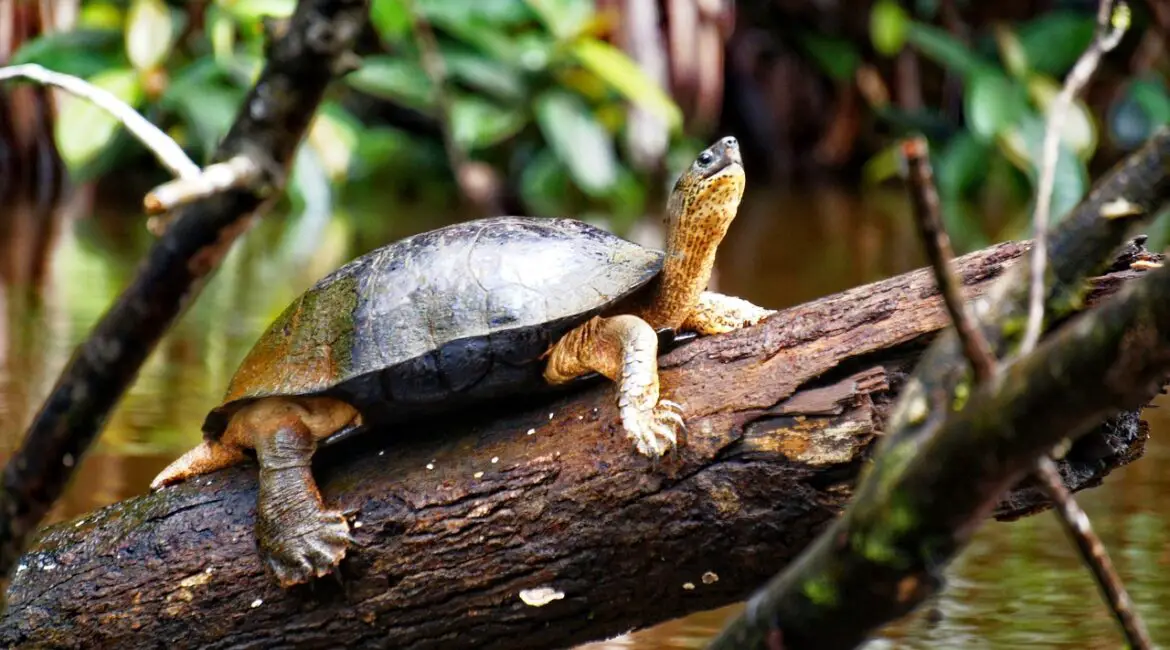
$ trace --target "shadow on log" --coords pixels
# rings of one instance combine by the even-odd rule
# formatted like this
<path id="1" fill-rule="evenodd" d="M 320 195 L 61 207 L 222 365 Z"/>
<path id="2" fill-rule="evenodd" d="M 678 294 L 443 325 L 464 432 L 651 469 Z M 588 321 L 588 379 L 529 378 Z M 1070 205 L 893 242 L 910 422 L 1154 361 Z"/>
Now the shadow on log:
<path id="1" fill-rule="evenodd" d="M 156 493 L 128 500 L 47 530 L 22 559 L 11 588 L 9 613 L 0 622 L 0 646 L 152 648 L 165 638 L 169 647 L 293 647 L 562 648 L 742 599 L 793 559 L 843 508 L 902 381 L 927 343 L 949 321 L 929 270 L 920 270 L 780 312 L 759 327 L 687 343 L 661 357 L 664 395 L 687 406 L 689 442 L 679 453 L 656 463 L 635 454 L 619 430 L 611 385 L 603 382 L 530 408 L 471 422 L 422 422 L 410 430 L 373 433 L 329 447 L 317 455 L 316 472 L 326 500 L 353 511 L 356 542 L 337 577 L 285 592 L 274 586 L 260 564 L 252 531 L 256 496 L 256 468 L 247 464 Z M 1141 456 L 1148 433 L 1131 411 L 1078 442 L 1060 467 L 1073 490 L 1096 485 L 1113 469 Z M 1026 244 L 1007 243 L 960 258 L 958 268 L 968 299 L 975 297 L 1026 251 Z M 1150 255 L 1131 245 L 1108 275 L 1095 280 L 1088 304 L 1142 273 L 1128 263 Z M 995 515 L 1009 520 L 1047 507 L 1038 491 L 1024 486 L 1004 499 Z"/>

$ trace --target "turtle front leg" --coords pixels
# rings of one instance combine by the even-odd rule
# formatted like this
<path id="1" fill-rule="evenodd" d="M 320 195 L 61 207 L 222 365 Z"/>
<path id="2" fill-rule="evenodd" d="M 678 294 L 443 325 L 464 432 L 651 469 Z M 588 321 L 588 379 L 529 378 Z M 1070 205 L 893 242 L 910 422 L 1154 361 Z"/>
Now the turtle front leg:
<path id="1" fill-rule="evenodd" d="M 757 324 L 777 311 L 762 308 L 742 299 L 713 292 L 704 291 L 700 294 L 697 305 L 684 320 L 681 329 L 696 332 L 702 335 L 722 334 Z"/>
<path id="2" fill-rule="evenodd" d="M 326 575 L 336 567 L 353 541 L 347 521 L 342 513 L 325 508 L 318 488 L 311 473 L 311 460 L 317 445 L 317 439 L 302 419 L 288 418 L 279 423 L 271 433 L 255 432 L 255 446 L 260 469 L 258 511 L 256 533 L 262 556 L 283 588 Z"/>
<path id="3" fill-rule="evenodd" d="M 619 410 L 625 431 L 634 441 L 639 452 L 652 458 L 660 456 L 678 443 L 680 433 L 685 433 L 685 426 L 681 416 L 682 406 L 667 400 L 659 401 L 659 385 L 657 363 L 658 336 L 647 322 L 636 316 L 620 315 L 608 318 L 595 317 L 566 334 L 551 349 L 544 376 L 550 384 L 559 384 L 593 371 L 597 372 L 616 382 Z"/>

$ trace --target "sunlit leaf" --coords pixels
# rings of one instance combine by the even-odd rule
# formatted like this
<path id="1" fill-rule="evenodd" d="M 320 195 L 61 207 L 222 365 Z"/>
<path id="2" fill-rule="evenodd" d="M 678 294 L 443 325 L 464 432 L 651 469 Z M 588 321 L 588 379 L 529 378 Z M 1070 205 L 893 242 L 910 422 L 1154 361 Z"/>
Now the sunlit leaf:
<path id="1" fill-rule="evenodd" d="M 37 63 L 51 70 L 85 78 L 114 66 L 115 52 L 123 36 L 120 31 L 87 29 L 49 34 L 26 42 L 12 57 L 10 64 Z"/>
<path id="2" fill-rule="evenodd" d="M 910 24 L 910 20 L 905 10 L 894 0 L 878 0 L 872 7 L 870 15 L 870 38 L 877 52 L 886 56 L 891 56 L 898 53 L 903 49 Z"/>
<path id="3" fill-rule="evenodd" d="M 256 22 L 265 17 L 281 18 L 291 16 L 296 6 L 296 0 L 233 0 L 232 2 L 220 3 L 227 10 L 238 20 L 244 22 Z"/>
<path id="4" fill-rule="evenodd" d="M 120 35 L 123 25 L 123 10 L 115 2 L 91 1 L 80 3 L 81 7 L 77 19 L 77 28 L 83 30 L 98 29 L 102 30 L 109 29 L 118 30 Z"/>
<path id="5" fill-rule="evenodd" d="M 88 101 L 71 95 L 63 97 L 62 107 L 54 126 L 55 139 L 62 158 L 70 168 L 77 169 L 89 163 L 111 142 L 120 126 L 116 118 Z M 126 68 L 116 68 L 97 74 L 89 79 L 90 83 L 109 92 L 132 106 L 136 106 L 142 101 L 143 91 L 137 71 Z"/>
<path id="6" fill-rule="evenodd" d="M 1006 132 L 999 138 L 1000 148 L 1011 162 L 1029 174 L 1034 184 L 1038 182 L 1041 164 L 1045 122 L 1039 115 L 1029 112 L 1018 121 L 1015 127 Z M 1088 186 L 1088 173 L 1084 163 L 1067 145 L 1061 143 L 1058 152 L 1051 203 L 1050 222 L 1057 222 L 1084 197 Z"/>
<path id="7" fill-rule="evenodd" d="M 411 35 L 412 19 L 404 0 L 372 0 L 370 7 L 370 16 L 371 22 L 383 40 L 391 43 L 406 39 Z"/>
<path id="8" fill-rule="evenodd" d="M 852 79 L 860 63 L 860 56 L 855 46 L 846 39 L 830 37 L 810 31 L 799 32 L 797 37 L 802 47 L 820 69 L 834 79 L 841 81 Z"/>
<path id="9" fill-rule="evenodd" d="M 162 0 L 133 0 L 128 13 L 125 40 L 126 54 L 131 64 L 140 71 L 149 70 L 161 65 L 167 58 L 177 35 L 170 11 Z"/>
<path id="10" fill-rule="evenodd" d="M 682 121 L 682 113 L 673 99 L 632 60 L 623 52 L 610 44 L 594 39 L 581 39 L 573 44 L 573 53 L 582 65 L 602 79 L 632 102 L 664 121 L 671 130 L 678 128 Z"/>
<path id="11" fill-rule="evenodd" d="M 1072 66 L 1091 41 L 1095 28 L 1095 18 L 1089 13 L 1066 11 L 1041 12 L 1038 17 L 1023 24 L 1016 31 L 1029 71 L 1061 78 Z"/>
<path id="12" fill-rule="evenodd" d="M 880 150 L 866 161 L 862 169 L 862 177 L 865 185 L 877 185 L 898 175 L 903 164 L 900 144 L 895 143 Z"/>
<path id="13" fill-rule="evenodd" d="M 547 142 L 567 169 L 577 186 L 590 195 L 603 195 L 615 184 L 617 162 L 613 139 L 595 119 L 587 106 L 576 96 L 564 91 L 550 90 L 538 97 L 535 103 L 537 122 Z"/>
<path id="14" fill-rule="evenodd" d="M 503 107 L 476 96 L 461 96 L 454 99 L 450 119 L 453 139 L 463 147 L 472 150 L 489 147 L 513 136 L 523 128 L 527 120 L 523 112 L 516 107 Z"/>
<path id="15" fill-rule="evenodd" d="M 1025 78 L 1029 71 L 1029 65 L 1027 55 L 1017 34 L 1010 28 L 1005 25 L 1000 25 L 995 27 L 995 36 L 999 51 L 1000 58 L 1007 72 L 1015 78 Z"/>
<path id="16" fill-rule="evenodd" d="M 236 27 L 231 16 L 214 5 L 209 7 L 205 14 L 206 30 L 216 60 L 225 62 L 231 59 L 235 47 L 236 37 Z"/>
<path id="17" fill-rule="evenodd" d="M 309 145 L 315 149 L 319 163 L 328 178 L 333 181 L 338 181 L 343 179 L 350 166 L 362 128 L 361 123 L 345 109 L 332 101 L 323 105 L 315 117 L 306 139 Z"/>
<path id="18" fill-rule="evenodd" d="M 1072 101 L 1065 113 L 1061 136 L 1062 140 L 1081 156 L 1086 158 L 1092 155 L 1096 147 L 1097 141 L 1096 125 L 1090 110 L 1080 99 Z M 1028 81 L 1027 88 L 1034 104 L 1039 107 L 1044 117 L 1050 116 L 1053 104 L 1061 89 L 1060 85 L 1051 78 L 1034 75 Z"/>
<path id="19" fill-rule="evenodd" d="M 545 25 L 558 39 L 569 40 L 579 35 L 588 23 L 594 12 L 593 2 L 589 0 L 527 0 L 527 3 Z"/>
<path id="20" fill-rule="evenodd" d="M 937 27 L 915 22 L 911 22 L 906 33 L 906 40 L 927 58 L 951 70 L 963 75 L 970 75 L 981 68 L 990 67 L 990 63 L 951 34 Z"/>
<path id="21" fill-rule="evenodd" d="M 433 87 L 425 72 L 418 62 L 385 55 L 364 57 L 361 68 L 345 77 L 346 82 L 359 90 L 383 99 L 394 101 L 413 108 L 426 109 L 433 104 Z"/>
<path id="22" fill-rule="evenodd" d="M 988 140 L 1014 125 L 1027 108 L 1022 88 L 1013 83 L 998 70 L 983 69 L 970 76 L 964 97 L 966 118 L 968 126 L 977 136 Z"/>

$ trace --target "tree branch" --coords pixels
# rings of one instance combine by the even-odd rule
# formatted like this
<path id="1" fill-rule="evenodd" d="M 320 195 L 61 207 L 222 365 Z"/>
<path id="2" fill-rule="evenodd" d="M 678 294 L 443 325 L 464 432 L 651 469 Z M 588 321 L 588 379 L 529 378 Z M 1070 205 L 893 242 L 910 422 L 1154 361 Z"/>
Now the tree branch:
<path id="1" fill-rule="evenodd" d="M 281 591 L 265 573 L 255 548 L 256 467 L 242 466 L 129 500 L 48 529 L 24 557 L 13 585 L 11 611 L 0 622 L 0 646 L 20 646 L 35 639 L 39 647 L 151 647 L 163 638 L 173 647 L 294 645 L 300 648 L 378 645 L 406 648 L 462 646 L 516 650 L 566 646 L 736 601 L 790 560 L 842 510 L 918 351 L 949 321 L 929 271 L 920 270 L 780 312 L 759 326 L 722 336 L 700 338 L 669 351 L 660 359 L 663 394 L 687 405 L 689 445 L 657 463 L 636 455 L 620 431 L 612 385 L 599 381 L 548 402 L 513 406 L 362 435 L 320 451 L 314 469 L 326 501 L 356 514 L 357 547 L 341 563 L 340 581 Z M 1076 446 L 1062 465 L 1076 489 L 1099 483 L 1103 475 L 1140 454 L 1146 435 L 1131 412 L 1096 448 L 1113 448 L 1103 457 Z M 1010 242 L 956 260 L 969 299 L 980 295 L 1022 256 L 1028 246 Z M 993 513 L 1009 519 L 1047 507 L 1042 493 L 1024 486 Z M 1096 282 L 1093 303 L 1142 272 L 1122 269 Z"/>
<path id="2" fill-rule="evenodd" d="M 367 19 L 367 3 L 357 0 L 300 0 L 287 35 L 270 45 L 268 62 L 215 156 L 219 162 L 245 157 L 260 171 L 259 181 L 247 191 L 237 189 L 207 197 L 182 208 L 175 221 L 149 253 L 137 276 L 95 327 L 67 365 L 29 429 L 26 438 L 4 469 L 0 506 L 0 573 L 9 576 L 28 538 L 62 490 L 72 472 L 155 344 L 200 288 L 256 214 L 284 183 L 285 172 L 324 92 Z"/>

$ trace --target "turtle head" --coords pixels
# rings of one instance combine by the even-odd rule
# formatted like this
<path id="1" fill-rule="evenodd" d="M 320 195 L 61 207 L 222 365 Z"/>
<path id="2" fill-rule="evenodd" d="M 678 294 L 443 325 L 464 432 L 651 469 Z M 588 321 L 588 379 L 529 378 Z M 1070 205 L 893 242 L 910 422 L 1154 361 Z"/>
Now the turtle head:
<path id="1" fill-rule="evenodd" d="M 735 216 L 745 188 L 745 175 L 739 145 L 736 138 L 728 136 L 719 140 L 701 152 L 676 182 L 668 203 L 667 216 L 668 229 L 673 232 L 682 231 L 688 233 L 701 232 L 710 233 L 718 243 Z"/>

